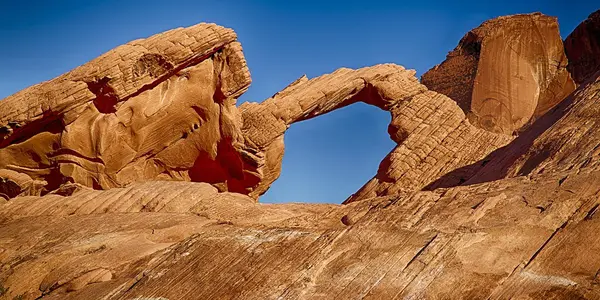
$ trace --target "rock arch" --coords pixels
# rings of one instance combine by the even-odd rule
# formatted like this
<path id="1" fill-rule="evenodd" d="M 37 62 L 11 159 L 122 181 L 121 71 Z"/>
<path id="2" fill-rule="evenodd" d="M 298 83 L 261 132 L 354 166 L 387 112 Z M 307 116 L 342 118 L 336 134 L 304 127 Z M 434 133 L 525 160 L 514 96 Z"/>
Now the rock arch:
<path id="1" fill-rule="evenodd" d="M 283 90 L 261 103 L 246 103 L 240 106 L 243 121 L 244 149 L 249 154 L 244 156 L 246 181 L 238 184 L 247 188 L 244 192 L 257 199 L 279 177 L 284 149 L 283 136 L 288 128 L 297 122 L 316 117 L 357 102 L 363 102 L 390 112 L 392 120 L 388 128 L 389 137 L 399 145 L 380 163 L 378 174 L 346 202 L 353 201 L 404 190 L 418 190 L 445 173 L 476 161 L 511 140 L 509 136 L 493 133 L 471 126 L 463 113 L 454 101 L 443 95 L 430 91 L 415 78 L 415 72 L 394 64 L 386 64 L 354 70 L 345 68 L 310 80 L 304 76 L 295 81 Z M 486 145 L 478 148 L 468 147 L 468 141 Z M 457 153 L 451 159 L 446 158 L 452 153 Z"/>
<path id="2" fill-rule="evenodd" d="M 283 136 L 288 128 L 294 123 L 316 117 L 357 102 L 363 102 L 391 112 L 391 107 L 408 98 L 423 91 L 425 86 L 420 85 L 414 76 L 414 72 L 397 65 L 388 64 L 356 70 L 341 68 L 332 73 L 308 80 L 307 76 L 302 76 L 287 87 L 262 103 L 245 103 L 240 106 L 243 122 L 242 130 L 247 151 L 255 155 L 248 155 L 247 170 L 248 178 L 256 177 L 258 184 L 251 187 L 249 194 L 255 198 L 266 191 L 273 182 L 279 177 L 284 149 Z M 389 132 L 394 137 L 397 132 Z"/>

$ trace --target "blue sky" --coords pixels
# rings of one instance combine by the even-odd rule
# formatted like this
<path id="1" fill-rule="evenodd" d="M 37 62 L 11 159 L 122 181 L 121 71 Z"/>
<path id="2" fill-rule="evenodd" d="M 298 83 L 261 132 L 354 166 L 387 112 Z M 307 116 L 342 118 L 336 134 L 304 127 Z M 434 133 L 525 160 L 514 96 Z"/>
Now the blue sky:
<path id="1" fill-rule="evenodd" d="M 57 76 L 123 43 L 173 28 L 204 22 L 212 22 L 235 29 L 243 46 L 253 78 L 252 86 L 239 102 L 264 100 L 303 74 L 312 77 L 331 72 L 340 67 L 357 68 L 382 63 L 395 63 L 417 70 L 418 76 L 441 61 L 465 33 L 487 19 L 503 15 L 539 11 L 559 18 L 561 34 L 564 38 L 583 20 L 600 6 L 584 0 L 524 1 L 346 1 L 260 1 L 256 0 L 170 1 L 24 1 L 1 0 L 0 13 L 0 99 L 28 86 Z M 281 177 L 260 201 L 266 202 L 317 202 L 340 203 L 375 174 L 380 161 L 394 146 L 386 131 L 390 114 L 360 103 L 315 119 L 294 124 L 285 136 L 286 150 Z"/>

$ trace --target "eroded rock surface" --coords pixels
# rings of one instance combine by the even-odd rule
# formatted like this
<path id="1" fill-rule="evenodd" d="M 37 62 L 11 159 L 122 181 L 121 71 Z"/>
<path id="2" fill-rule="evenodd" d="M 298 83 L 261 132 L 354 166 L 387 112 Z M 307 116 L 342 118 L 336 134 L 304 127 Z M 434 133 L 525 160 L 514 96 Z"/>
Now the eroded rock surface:
<path id="1" fill-rule="evenodd" d="M 309 119 L 353 103 L 360 101 L 390 112 L 393 117 L 388 130 L 391 138 L 399 144 L 382 162 L 377 176 L 347 202 L 378 196 L 392 194 L 400 189 L 409 190 L 419 190 L 446 172 L 477 161 L 492 151 L 508 142 L 511 138 L 475 128 L 469 124 L 464 115 L 455 103 L 445 96 L 428 90 L 415 79 L 414 72 L 395 65 L 380 65 L 358 70 L 340 69 L 333 73 L 309 80 L 304 76 L 273 97 L 259 104 L 251 103 L 240 106 L 244 120 L 243 132 L 247 143 L 261 159 L 256 165 L 264 176 L 253 193 L 263 193 L 279 175 L 283 153 L 283 134 L 293 123 Z M 485 146 L 479 148 L 465 147 L 466 143 L 478 142 L 486 140 Z M 448 157 L 449 152 L 456 153 L 455 157 Z"/>
<path id="2" fill-rule="evenodd" d="M 455 100 L 467 115 L 473 125 L 496 133 L 512 134 L 539 117 L 560 102 L 574 90 L 575 86 L 566 68 L 568 62 L 564 52 L 556 18 L 537 13 L 502 17 L 487 21 L 464 36 L 457 47 L 449 53 L 446 60 L 423 75 L 422 82 L 430 89 L 446 95 Z"/>
<path id="3" fill-rule="evenodd" d="M 577 170 L 589 167 L 595 168 L 599 165 L 600 143 L 600 121 L 598 117 L 599 109 L 597 102 L 600 98 L 600 73 L 584 79 L 587 83 L 580 86 L 572 95 L 535 123 L 512 143 L 494 153 L 488 157 L 489 163 L 470 178 L 467 183 L 483 182 L 502 178 Z"/>
<path id="4" fill-rule="evenodd" d="M 9 299 L 567 299 L 600 299 L 600 218 L 600 170 L 598 124 L 600 92 L 599 69 L 586 69 L 577 90 L 543 115 L 534 116 L 542 100 L 538 98 L 530 122 L 517 137 L 472 125 L 461 101 L 430 90 L 416 80 L 413 71 L 389 64 L 354 70 L 344 68 L 313 79 L 303 77 L 264 102 L 235 106 L 235 100 L 251 81 L 233 31 L 205 23 L 129 43 L 57 79 L 31 87 L 0 102 L 3 141 L 0 150 L 0 296 Z M 255 201 L 280 174 L 284 134 L 289 126 L 359 101 L 390 111 L 392 119 L 388 132 L 398 146 L 382 161 L 377 175 L 343 205 L 299 204 L 260 204 Z M 495 19 L 476 29 L 503 32 L 526 52 L 528 45 L 514 36 L 515 25 L 524 25 L 522 38 L 532 38 L 522 18 L 533 20 L 543 38 L 545 21 L 551 29 L 555 21 L 538 14 Z M 510 83 L 527 91 L 530 81 Z M 118 56 L 122 66 L 104 68 Z M 574 32 L 572 40 L 589 38 Z M 78 94 L 69 92 L 72 86 L 83 89 Z M 559 67 L 555 79 L 564 72 Z"/>
<path id="5" fill-rule="evenodd" d="M 490 153 L 511 141 L 512 137 L 506 135 L 494 133 L 477 128 L 471 124 L 460 109 L 452 100 L 445 96 L 431 91 L 426 91 L 395 107 L 392 112 L 392 120 L 389 131 L 398 133 L 392 135 L 399 144 L 381 162 L 376 175 L 359 190 L 344 202 L 348 203 L 378 196 L 392 195 L 404 191 L 417 191 L 425 188 L 432 189 L 439 186 L 455 186 L 464 182 L 466 174 L 471 174 L 471 170 L 465 170 L 465 175 L 444 176 L 452 171 L 463 170 L 469 166 L 478 162 Z M 444 180 L 437 180 L 443 176 Z"/>
<path id="6" fill-rule="evenodd" d="M 202 24 L 191 27 L 172 30 L 146 39 L 133 41 L 117 48 L 57 78 L 31 87 L 0 101 L 0 168 L 29 176 L 40 188 L 21 187 L 26 195 L 48 192 L 67 182 L 73 182 L 100 189 L 124 186 L 133 182 L 155 179 L 193 180 L 197 177 L 208 177 L 212 181 L 223 180 L 204 170 L 203 160 L 211 160 L 220 168 L 230 170 L 229 174 L 241 174 L 240 158 L 235 155 L 243 139 L 240 130 L 240 118 L 235 107 L 236 98 L 244 92 L 250 83 L 249 73 L 234 31 L 212 24 Z M 7 171 L 2 173 L 4 180 L 16 181 Z"/>
<path id="7" fill-rule="evenodd" d="M 228 298 L 259 299 L 271 298 L 310 299 L 335 295 L 340 299 L 467 298 L 509 299 L 517 297 L 569 299 L 573 298 L 594 299 L 599 296 L 596 284 L 600 262 L 597 258 L 598 202 L 598 170 L 588 169 L 578 172 L 557 174 L 550 176 L 521 177 L 465 187 L 397 194 L 342 206 L 307 204 L 297 205 L 261 205 L 246 196 L 217 192 L 215 188 L 204 183 L 162 182 L 135 184 L 128 188 L 105 191 L 86 190 L 72 196 L 19 197 L 2 206 L 3 229 L 0 233 L 2 242 L 3 284 L 10 287 L 10 296 L 19 295 L 52 299 L 125 299 L 149 297 L 163 297 L 169 299 Z"/>
<path id="8" fill-rule="evenodd" d="M 292 83 L 288 87 L 261 103 L 245 103 L 239 107 L 243 118 L 243 133 L 247 150 L 251 155 L 246 156 L 248 174 L 245 179 L 254 180 L 256 186 L 251 194 L 257 196 L 265 192 L 274 180 L 279 177 L 284 149 L 283 136 L 286 130 L 294 123 L 313 118 L 359 101 L 376 106 L 384 110 L 390 111 L 395 106 L 426 90 L 417 80 L 414 76 L 415 72 L 397 65 L 388 64 L 354 70 L 345 68 L 341 68 L 330 74 L 324 75 L 310 80 L 304 76 Z"/>

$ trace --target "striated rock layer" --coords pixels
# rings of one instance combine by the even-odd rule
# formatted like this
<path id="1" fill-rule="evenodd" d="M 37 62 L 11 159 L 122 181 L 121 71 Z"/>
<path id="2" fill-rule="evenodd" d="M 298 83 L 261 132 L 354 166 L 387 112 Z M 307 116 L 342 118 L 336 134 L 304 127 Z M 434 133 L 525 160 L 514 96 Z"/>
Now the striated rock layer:
<path id="1" fill-rule="evenodd" d="M 9 296 L 22 295 L 52 299 L 125 299 L 151 297 L 186 299 L 224 298 L 255 299 L 276 298 L 289 299 L 340 298 L 383 299 L 426 298 L 508 299 L 518 297 L 537 299 L 594 299 L 600 296 L 596 284 L 600 261 L 595 254 L 600 243 L 595 233 L 600 225 L 597 218 L 599 183 L 598 170 L 588 169 L 551 176 L 521 177 L 465 187 L 397 194 L 341 206 L 313 205 L 260 205 L 248 198 L 227 193 L 218 194 L 214 188 L 202 183 L 164 182 L 137 184 L 125 189 L 102 191 L 83 190 L 72 196 L 19 197 L 3 205 L 2 255 L 4 285 L 10 287 Z"/>
<path id="2" fill-rule="evenodd" d="M 422 75 L 422 82 L 430 89 L 445 94 L 457 102 L 475 126 L 494 132 L 512 134 L 539 117 L 561 101 L 574 90 L 575 86 L 567 70 L 567 59 L 564 52 L 556 18 L 536 13 L 532 14 L 501 17 L 487 21 L 464 36 L 457 47 L 449 54 L 444 62 Z"/>
<path id="3" fill-rule="evenodd" d="M 497 18 L 485 23 L 465 36 L 480 44 L 469 54 L 456 50 L 420 84 L 412 71 L 390 63 L 356 70 L 343 68 L 315 79 L 301 78 L 262 103 L 246 103 L 237 108 L 234 101 L 248 86 L 251 80 L 233 31 L 209 23 L 175 30 L 124 45 L 60 77 L 32 87 L 0 101 L 0 196 L 0 298 L 12 299 L 600 299 L 600 240 L 599 236 L 600 174 L 598 113 L 600 102 L 600 71 L 589 64 L 569 64 L 579 86 L 571 93 L 572 83 L 562 64 L 544 72 L 548 58 L 565 58 L 554 39 L 556 20 L 536 14 Z M 284 134 L 290 125 L 360 101 L 390 112 L 392 119 L 388 132 L 398 146 L 383 160 L 375 177 L 342 205 L 300 204 L 261 205 L 255 201 L 280 174 Z M 479 124 L 476 92 L 503 94 L 507 110 L 487 107 L 501 118 Z M 568 37 L 571 45 L 584 45 L 590 39 L 589 20 Z M 472 95 L 464 99 L 450 83 L 453 75 L 461 85 L 472 81 Z M 501 42 L 509 40 L 521 50 L 507 54 Z M 503 122 L 506 112 L 526 118 Z M 576 61 L 589 61 L 593 51 L 584 52 Z M 494 85 L 496 76 L 509 79 L 505 85 Z M 517 79 L 509 78 L 517 66 Z M 508 130 L 520 130 L 516 138 Z"/>
<path id="4" fill-rule="evenodd" d="M 20 195 L 39 195 L 52 191 L 69 182 L 99 189 L 122 187 L 134 182 L 149 180 L 179 180 L 211 183 L 220 190 L 247 194 L 256 199 L 279 177 L 284 148 L 283 135 L 287 128 L 296 122 L 309 119 L 359 101 L 376 106 L 391 113 L 390 137 L 399 144 L 383 161 L 377 176 L 348 201 L 395 193 L 399 190 L 418 190 L 447 172 L 474 162 L 508 142 L 511 138 L 478 129 L 470 125 L 456 104 L 447 97 L 427 90 L 414 76 L 415 72 L 396 65 L 386 64 L 354 70 L 344 68 L 310 80 L 304 76 L 263 103 L 247 103 L 236 109 L 235 100 L 247 87 L 250 81 L 240 46 L 234 41 L 235 35 L 223 28 L 202 24 L 194 27 L 172 31 L 122 46 L 87 64 L 50 82 L 29 88 L 0 102 L 0 110 L 6 110 L 4 144 L 0 149 L 0 175 L 7 181 L 0 186 L 0 190 L 8 199 Z M 214 42 L 175 67 L 168 67 L 177 59 L 143 52 L 130 54 L 123 67 L 107 68 L 124 50 L 133 45 L 155 42 L 184 43 L 186 38 L 195 33 L 194 40 Z M 63 98 L 58 94 L 39 104 L 42 114 L 31 119 L 19 119 L 32 112 L 13 113 L 26 95 L 67 87 L 63 78 L 79 78 L 100 96 L 75 98 L 80 102 L 48 107 Z M 143 86 L 130 95 L 117 89 L 120 84 Z M 99 88 L 89 78 L 104 78 Z M 137 82 L 148 77 L 157 79 L 143 85 Z M 141 77 L 135 75 L 137 68 L 146 68 Z M 482 144 L 478 148 L 466 147 L 467 143 Z M 213 37 L 215 30 L 224 31 L 219 38 Z M 181 54 L 168 47 L 174 58 Z M 100 70 L 87 76 L 87 69 Z M 101 106 L 114 99 L 109 108 Z M 223 40 L 226 33 L 232 36 Z"/>

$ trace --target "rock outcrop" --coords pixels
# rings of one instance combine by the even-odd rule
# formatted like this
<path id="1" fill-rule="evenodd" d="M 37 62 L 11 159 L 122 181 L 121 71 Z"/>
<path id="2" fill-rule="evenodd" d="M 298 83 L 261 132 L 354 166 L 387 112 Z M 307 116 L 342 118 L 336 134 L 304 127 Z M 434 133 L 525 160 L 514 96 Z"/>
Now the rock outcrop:
<path id="1" fill-rule="evenodd" d="M 256 197 L 265 192 L 273 182 L 279 177 L 284 150 L 283 137 L 286 130 L 294 123 L 322 115 L 345 106 L 358 102 L 362 102 L 376 106 L 389 112 L 395 106 L 426 90 L 417 80 L 414 76 L 415 72 L 396 65 L 386 64 L 354 70 L 345 68 L 339 69 L 331 74 L 324 75 L 310 80 L 304 76 L 300 78 L 272 97 L 260 103 L 244 103 L 239 107 L 243 118 L 243 126 L 242 131 L 245 138 L 245 144 L 252 156 L 248 156 L 248 162 L 247 167 L 253 175 L 245 177 L 255 181 L 256 187 L 251 194 Z"/>
<path id="2" fill-rule="evenodd" d="M 449 53 L 444 62 L 423 74 L 422 81 L 428 88 L 446 95 L 455 100 L 467 115 L 473 125 L 490 131 L 511 135 L 541 116 L 561 101 L 573 91 L 575 86 L 567 70 L 567 59 L 564 52 L 556 18 L 535 13 L 531 14 L 502 17 L 487 21 L 464 36 L 457 47 Z"/>
<path id="3" fill-rule="evenodd" d="M 600 67 L 600 9 L 590 15 L 587 20 L 581 23 L 565 40 L 565 51 L 569 61 L 568 69 L 571 73 L 573 78 L 578 84 L 583 83 L 585 79 L 593 75 Z"/>
<path id="4" fill-rule="evenodd" d="M 227 31 L 210 25 L 198 25 L 125 45 L 53 81 L 32 87 L 1 102 L 9 110 L 4 120 L 8 129 L 0 153 L 5 184 L 0 187 L 9 198 L 19 195 L 39 195 L 52 191 L 69 182 L 99 189 L 122 187 L 135 182 L 149 180 L 179 180 L 211 183 L 220 190 L 247 194 L 256 199 L 279 177 L 284 148 L 283 136 L 286 129 L 294 123 L 324 114 L 359 101 L 376 106 L 393 114 L 388 134 L 400 145 L 384 160 L 376 178 L 348 201 L 395 193 L 400 189 L 418 190 L 445 173 L 476 161 L 508 142 L 511 138 L 481 130 L 469 125 L 460 109 L 447 97 L 427 90 L 414 76 L 415 72 L 396 65 L 381 65 L 358 70 L 344 69 L 310 80 L 303 76 L 287 88 L 261 103 L 247 103 L 236 109 L 235 98 L 246 89 L 250 81 L 240 46 L 234 40 L 234 35 L 225 41 L 209 36 L 194 37 L 193 33 L 202 34 L 203 27 Z M 101 70 L 87 77 L 113 78 L 100 89 L 104 96 L 80 98 L 74 104 L 44 107 L 59 100 L 61 93 L 41 104 L 42 115 L 31 121 L 15 113 L 10 110 L 12 104 L 22 100 L 27 93 L 40 93 L 63 81 L 92 82 L 81 74 L 99 64 Z M 119 54 L 130 46 L 154 41 L 184 43 L 185 37 L 197 40 L 221 41 L 203 48 L 182 62 L 153 52 L 130 54 L 131 59 L 113 73 L 102 73 Z M 123 82 L 136 81 L 137 68 L 148 68 L 146 77 L 158 78 L 151 83 L 136 83 L 142 87 L 129 96 L 112 88 Z M 99 108 L 97 102 L 109 98 L 114 99 L 113 109 Z M 161 76 L 156 74 L 166 64 L 178 67 L 165 67 L 171 73 Z M 486 145 L 480 148 L 464 147 L 470 142 Z M 131 65 L 130 73 L 120 71 Z M 17 175 L 26 178 L 18 181 Z"/>
<path id="5" fill-rule="evenodd" d="M 555 40 L 556 20 L 537 14 L 497 18 L 472 31 L 438 68 L 428 72 L 423 86 L 411 71 L 392 63 L 354 70 L 344 68 L 313 79 L 302 77 L 266 101 L 235 106 L 235 99 L 250 85 L 250 78 L 241 49 L 233 31 L 208 23 L 171 31 L 124 45 L 62 76 L 27 89 L 0 102 L 0 228 L 0 298 L 17 299 L 596 299 L 600 298 L 599 216 L 600 172 L 599 146 L 600 72 L 585 56 L 596 52 L 586 50 L 569 65 L 579 85 L 576 90 L 564 66 L 564 54 Z M 375 177 L 342 205 L 300 204 L 259 204 L 256 200 L 280 174 L 284 133 L 292 125 L 360 101 L 390 112 L 392 119 L 388 131 L 397 146 L 384 158 Z M 477 95 L 490 92 L 506 96 L 491 123 L 477 121 L 496 107 L 479 104 Z M 567 38 L 570 45 L 586 45 L 592 37 L 588 20 Z M 504 43 L 510 39 L 519 51 L 507 53 Z M 558 57 L 562 62 L 549 71 L 547 62 Z M 493 86 L 498 78 L 509 79 L 505 85 Z M 458 91 L 456 82 L 474 88 Z"/>
<path id="6" fill-rule="evenodd" d="M 213 170 L 205 170 L 206 160 L 214 161 L 217 169 L 227 169 L 232 176 L 241 174 L 241 163 L 237 152 L 243 139 L 240 130 L 240 117 L 235 106 L 236 98 L 246 90 L 250 83 L 250 76 L 239 44 L 233 31 L 213 24 L 201 24 L 193 27 L 176 29 L 142 40 L 136 40 L 115 49 L 57 78 L 28 88 L 1 101 L 0 106 L 0 169 L 9 170 L 0 174 L 11 186 L 22 181 L 11 175 L 14 171 L 29 177 L 28 184 L 8 194 L 35 194 L 50 192 L 68 181 L 99 189 L 119 187 L 135 182 L 156 179 L 193 180 L 198 177 L 215 182 L 222 181 Z M 6 194 L 6 183 L 0 185 L 0 193 Z"/>
<path id="7" fill-rule="evenodd" d="M 382 162 L 376 176 L 345 202 L 419 189 L 452 186 L 463 182 L 478 168 L 470 166 L 513 139 L 505 131 L 472 125 L 472 113 L 465 115 L 459 108 L 467 99 L 457 98 L 458 106 L 446 96 L 429 90 L 414 78 L 414 72 L 395 65 L 381 65 L 358 70 L 340 69 L 331 74 L 312 79 L 302 77 L 282 91 L 261 103 L 248 103 L 236 109 L 234 100 L 249 86 L 250 78 L 241 49 L 232 31 L 213 25 L 201 24 L 190 28 L 174 30 L 122 46 L 58 78 L 15 94 L 2 102 L 6 114 L 2 120 L 6 132 L 0 150 L 4 182 L 0 188 L 6 198 L 47 193 L 69 182 L 99 189 L 118 187 L 145 180 L 179 180 L 211 183 L 220 190 L 246 194 L 256 199 L 279 177 L 284 149 L 283 134 L 293 124 L 360 101 L 391 112 L 390 136 L 398 145 Z M 498 87 L 497 83 L 487 81 L 496 69 L 521 70 L 519 63 L 541 63 L 535 69 L 538 85 L 517 81 L 500 94 L 515 87 L 541 90 L 539 99 L 525 97 L 519 92 L 507 98 L 521 106 L 536 107 L 537 114 L 544 112 L 571 90 L 572 81 L 563 66 L 548 70 L 549 61 L 555 58 L 565 60 L 562 50 L 555 19 L 539 15 L 522 15 L 489 21 L 469 33 L 454 52 L 461 54 L 472 46 L 480 50 L 460 56 L 452 56 L 437 69 L 442 70 L 456 59 L 476 58 L 478 78 L 473 78 L 474 96 L 484 89 Z M 452 97 L 457 96 L 435 84 L 443 81 L 439 75 L 455 76 L 435 69 L 424 76 L 424 81 Z M 505 46 L 505 38 L 522 48 L 515 54 L 502 47 L 493 47 L 499 38 Z M 495 64 L 492 58 L 498 55 L 515 56 L 514 62 L 508 59 Z M 22 100 L 32 96 L 37 102 L 25 107 Z M 444 175 L 458 169 L 464 172 L 437 180 Z M 547 40 L 551 41 L 548 50 L 538 45 Z M 528 27 L 519 27 L 523 23 L 534 24 Z M 537 44 L 529 48 L 530 40 Z"/>
<path id="8" fill-rule="evenodd" d="M 600 164 L 599 158 L 600 150 L 600 119 L 598 118 L 599 108 L 596 102 L 600 97 L 600 73 L 586 79 L 587 83 L 580 86 L 572 95 L 535 123 L 512 143 L 492 154 L 486 158 L 489 162 L 469 179 L 467 183 L 483 182 L 505 178 L 538 174 L 562 172 L 592 168 L 597 168 Z"/>

